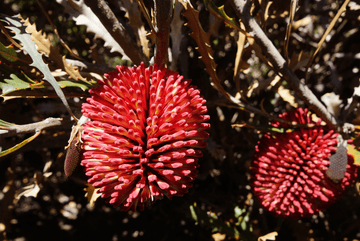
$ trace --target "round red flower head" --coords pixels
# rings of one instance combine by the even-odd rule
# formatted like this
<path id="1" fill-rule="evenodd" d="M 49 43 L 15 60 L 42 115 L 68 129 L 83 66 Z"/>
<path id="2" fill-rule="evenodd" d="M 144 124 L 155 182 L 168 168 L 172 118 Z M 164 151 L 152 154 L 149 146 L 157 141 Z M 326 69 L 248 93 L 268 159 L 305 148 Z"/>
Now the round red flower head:
<path id="1" fill-rule="evenodd" d="M 337 136 L 340 135 L 332 130 L 328 130 L 325 126 L 320 126 L 321 120 L 313 121 L 311 116 L 307 109 L 304 110 L 300 108 L 294 111 L 280 115 L 282 119 L 300 124 L 307 124 L 314 127 L 303 127 L 284 133 L 268 133 L 263 136 L 256 147 L 251 168 L 251 183 L 253 187 L 254 194 L 259 200 L 265 209 L 283 217 L 299 218 L 300 217 L 309 217 L 328 207 L 328 206 L 336 201 L 350 184 L 356 176 L 357 168 L 354 164 L 354 160 L 352 156 L 347 153 L 347 166 L 344 177 L 337 183 L 330 180 L 326 174 L 330 163 L 329 158 L 336 152 L 338 143 Z M 272 125 L 275 127 L 289 127 L 289 125 L 275 121 Z"/>
<path id="2" fill-rule="evenodd" d="M 160 68 L 156 65 L 146 68 L 143 62 L 140 66 L 130 68 L 122 66 L 117 66 L 118 72 L 114 71 L 104 75 L 104 80 L 98 80 L 99 87 L 89 91 L 91 96 L 82 107 L 83 115 L 89 118 L 83 128 L 84 132 L 81 137 L 83 150 L 81 165 L 85 167 L 86 176 L 89 176 L 88 182 L 93 185 L 104 198 L 115 207 L 120 206 L 121 210 L 136 210 L 137 206 L 141 211 L 146 206 L 163 197 L 181 196 L 188 191 L 197 173 L 198 159 L 202 154 L 199 148 L 203 148 L 207 145 L 204 139 L 208 138 L 208 134 L 205 130 L 209 129 L 207 109 L 204 105 L 205 101 L 200 95 L 200 91 L 195 87 L 190 85 L 191 80 L 183 80 L 183 76 L 164 68 Z"/>

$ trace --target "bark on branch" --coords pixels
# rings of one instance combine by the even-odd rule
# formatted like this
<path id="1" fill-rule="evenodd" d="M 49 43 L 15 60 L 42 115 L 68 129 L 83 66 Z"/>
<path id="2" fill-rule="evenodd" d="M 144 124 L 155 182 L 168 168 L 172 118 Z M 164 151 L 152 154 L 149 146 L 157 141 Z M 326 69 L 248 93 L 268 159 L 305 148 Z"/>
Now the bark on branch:
<path id="1" fill-rule="evenodd" d="M 1 138 L 3 138 L 16 135 L 18 134 L 22 134 L 34 132 L 39 132 L 47 128 L 64 125 L 64 124 L 69 122 L 69 120 L 65 120 L 62 118 L 54 118 L 50 117 L 42 121 L 34 123 L 21 125 L 15 125 L 17 124 L 12 125 L 7 128 L 0 128 L 0 134 Z"/>
<path id="2" fill-rule="evenodd" d="M 169 40 L 170 26 L 172 14 L 172 1 L 168 0 L 155 0 L 154 2 L 155 22 L 155 26 L 154 26 L 156 37 L 155 63 L 162 67 L 166 65 L 168 61 L 168 52 Z"/>

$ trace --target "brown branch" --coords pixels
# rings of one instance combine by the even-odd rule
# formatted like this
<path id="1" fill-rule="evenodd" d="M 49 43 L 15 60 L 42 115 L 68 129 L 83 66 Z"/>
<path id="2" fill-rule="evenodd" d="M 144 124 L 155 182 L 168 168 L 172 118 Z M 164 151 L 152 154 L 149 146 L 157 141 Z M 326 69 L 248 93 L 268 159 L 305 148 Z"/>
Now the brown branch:
<path id="1" fill-rule="evenodd" d="M 139 65 L 142 61 L 148 66 L 148 60 L 141 50 L 136 44 L 136 41 L 133 40 L 127 32 L 124 26 L 120 23 L 116 17 L 113 12 L 104 0 L 83 0 L 91 9 L 97 16 L 101 22 L 105 27 L 111 35 L 119 44 L 123 49 L 125 54 L 131 59 L 134 64 Z"/>
<path id="2" fill-rule="evenodd" d="M 297 77 L 287 65 L 285 60 L 278 51 L 271 41 L 266 35 L 261 28 L 254 18 L 250 15 L 251 1 L 249 0 L 234 0 L 230 1 L 233 5 L 236 12 L 239 17 L 244 24 L 247 32 L 254 37 L 255 41 L 261 48 L 263 52 L 268 58 L 274 67 L 282 76 L 287 82 L 314 112 L 332 128 L 340 132 L 341 130 L 340 124 L 338 120 L 333 116 L 306 85 L 297 78 Z"/>
<path id="3" fill-rule="evenodd" d="M 169 39 L 170 27 L 172 15 L 172 0 L 154 0 L 155 23 L 154 29 L 155 29 L 156 38 L 155 63 L 161 67 L 166 66 L 168 61 L 168 53 Z"/>

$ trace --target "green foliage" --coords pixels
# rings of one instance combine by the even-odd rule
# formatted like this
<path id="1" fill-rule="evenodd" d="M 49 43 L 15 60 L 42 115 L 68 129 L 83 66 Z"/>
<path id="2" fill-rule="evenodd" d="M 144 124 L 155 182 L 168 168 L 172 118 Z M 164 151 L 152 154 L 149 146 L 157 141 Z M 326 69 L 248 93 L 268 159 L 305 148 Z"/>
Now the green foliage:
<path id="1" fill-rule="evenodd" d="M 0 89 L 2 89 L 2 94 L 5 95 L 14 91 L 18 90 L 27 89 L 44 88 L 44 86 L 42 82 L 40 83 L 36 83 L 29 78 L 25 75 L 23 76 L 26 77 L 27 77 L 27 81 L 25 81 L 19 78 L 14 74 L 12 74 L 10 75 L 10 79 L 8 78 L 4 78 L 3 81 L 5 82 L 0 82 Z"/>
<path id="2" fill-rule="evenodd" d="M 7 28 L 13 31 L 15 34 L 14 38 L 20 41 L 23 45 L 24 50 L 32 57 L 33 63 L 29 66 L 33 66 L 40 70 L 44 75 L 44 79 L 50 83 L 70 114 L 73 116 L 72 112 L 66 99 L 64 94 L 61 89 L 59 85 L 51 73 L 49 69 L 47 64 L 45 64 L 40 53 L 37 51 L 35 43 L 31 39 L 31 35 L 26 32 L 25 27 L 22 23 L 20 16 L 12 16 L 14 17 L 5 16 L 4 21 L 8 23 Z"/>
<path id="3" fill-rule="evenodd" d="M 210 211 L 203 210 L 195 203 L 192 205 L 190 205 L 190 212 L 193 219 L 196 225 L 200 225 L 205 227 L 210 228 L 213 233 L 219 232 L 220 233 L 225 234 L 229 237 L 234 238 L 237 240 L 248 241 L 256 240 L 252 233 L 252 226 L 249 221 L 249 217 L 250 213 L 245 210 L 247 209 L 241 209 L 237 206 L 235 207 L 234 212 L 234 216 L 237 221 L 235 224 L 231 224 L 230 222 L 221 220 L 216 214 Z"/>
<path id="4" fill-rule="evenodd" d="M 2 157 L 14 152 L 25 146 L 27 144 L 31 142 L 32 141 L 42 133 L 40 132 L 41 131 L 37 132 L 30 137 L 10 148 L 6 150 L 0 152 L 0 157 Z"/>
<path id="5" fill-rule="evenodd" d="M 224 5 L 218 7 L 210 0 L 204 0 L 204 2 L 207 8 L 215 15 L 219 18 L 223 19 L 227 25 L 231 27 L 236 29 L 240 29 L 239 23 L 233 18 L 229 17 L 226 13 L 224 9 Z"/>
<path id="6" fill-rule="evenodd" d="M 1 57 L 2 57 L 6 60 L 11 62 L 15 62 L 17 59 L 17 54 L 13 46 L 4 46 L 0 41 L 0 53 Z"/>

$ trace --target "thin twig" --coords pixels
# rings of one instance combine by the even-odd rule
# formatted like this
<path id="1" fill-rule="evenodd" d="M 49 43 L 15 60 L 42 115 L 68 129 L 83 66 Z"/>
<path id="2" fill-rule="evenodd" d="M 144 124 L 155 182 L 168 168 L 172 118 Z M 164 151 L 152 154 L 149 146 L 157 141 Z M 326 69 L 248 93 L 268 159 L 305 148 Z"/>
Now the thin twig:
<path id="1" fill-rule="evenodd" d="M 289 63 L 288 46 L 289 46 L 291 31 L 295 14 L 297 5 L 298 4 L 298 0 L 291 0 L 290 6 L 289 21 L 287 27 L 285 38 L 284 51 L 284 55 L 287 62 L 288 65 Z"/>

